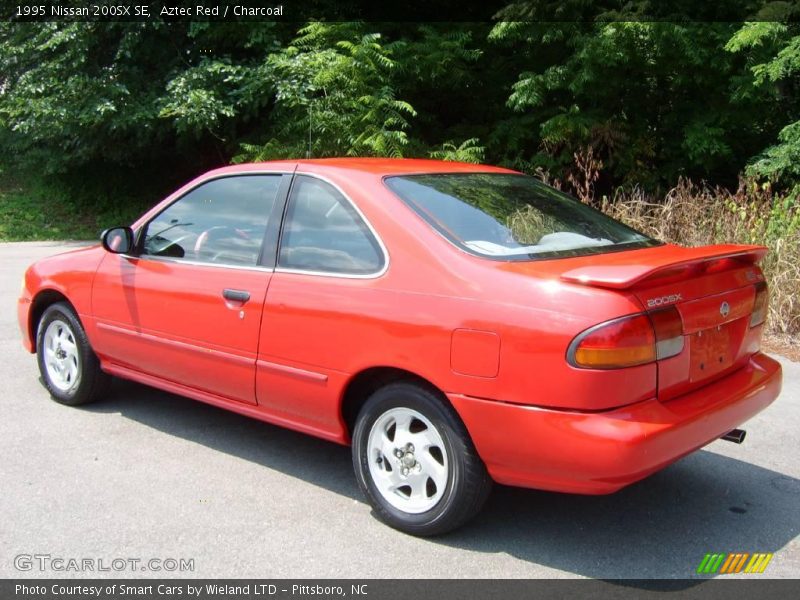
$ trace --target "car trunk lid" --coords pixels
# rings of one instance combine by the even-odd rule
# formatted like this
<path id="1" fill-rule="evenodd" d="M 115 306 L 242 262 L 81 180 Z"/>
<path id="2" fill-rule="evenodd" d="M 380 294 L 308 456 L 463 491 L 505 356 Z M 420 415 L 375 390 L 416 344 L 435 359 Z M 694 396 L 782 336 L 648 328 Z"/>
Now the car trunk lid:
<path id="1" fill-rule="evenodd" d="M 702 386 L 743 365 L 759 346 L 760 328 L 750 328 L 750 318 L 756 301 L 756 287 L 764 278 L 756 263 L 766 254 L 766 248 L 758 246 L 717 245 L 696 248 L 664 247 L 663 254 L 650 254 L 645 261 L 635 252 L 606 255 L 607 263 L 582 266 L 563 272 L 561 279 L 594 287 L 628 291 L 636 296 L 647 313 L 674 307 L 681 316 L 684 348 L 678 355 L 658 361 L 658 395 L 661 400 L 666 400 Z"/>

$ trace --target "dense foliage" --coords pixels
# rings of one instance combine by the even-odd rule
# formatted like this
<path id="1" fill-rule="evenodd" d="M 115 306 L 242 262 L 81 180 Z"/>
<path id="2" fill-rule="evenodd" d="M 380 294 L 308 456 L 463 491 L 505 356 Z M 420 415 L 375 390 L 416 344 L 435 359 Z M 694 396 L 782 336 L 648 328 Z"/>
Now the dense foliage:
<path id="1" fill-rule="evenodd" d="M 734 188 L 743 173 L 791 193 L 800 182 L 800 27 L 787 21 L 717 22 L 578 20 L 557 22 L 499 21 L 492 23 L 213 23 L 0 23 L 0 169 L 14 173 L 46 173 L 84 188 L 91 181 L 98 190 L 119 190 L 120 182 L 161 193 L 185 177 L 222 163 L 283 157 L 348 155 L 425 156 L 500 164 L 549 174 L 585 197 L 631 183 L 654 191 L 674 185 L 681 176 Z M 566 10 L 584 5 L 576 0 L 558 3 Z"/>

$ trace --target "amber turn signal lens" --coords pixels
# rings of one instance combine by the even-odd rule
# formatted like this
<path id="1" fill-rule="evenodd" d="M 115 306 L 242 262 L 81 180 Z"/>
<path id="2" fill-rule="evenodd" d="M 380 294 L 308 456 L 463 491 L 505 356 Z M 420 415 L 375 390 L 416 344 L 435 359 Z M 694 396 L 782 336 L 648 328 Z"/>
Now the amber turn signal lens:
<path id="1" fill-rule="evenodd" d="M 656 338 L 650 321 L 647 315 L 641 314 L 613 320 L 588 329 L 573 340 L 568 351 L 568 360 L 573 366 L 597 369 L 612 369 L 646 364 L 656 360 Z"/>

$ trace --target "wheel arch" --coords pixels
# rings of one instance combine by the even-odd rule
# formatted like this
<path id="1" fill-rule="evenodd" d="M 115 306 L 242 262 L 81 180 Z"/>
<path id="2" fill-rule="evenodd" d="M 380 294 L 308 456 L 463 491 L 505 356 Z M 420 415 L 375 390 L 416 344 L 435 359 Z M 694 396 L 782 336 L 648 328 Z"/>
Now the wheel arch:
<path id="1" fill-rule="evenodd" d="M 39 291 L 34 297 L 31 302 L 31 307 L 29 311 L 28 329 L 33 351 L 37 352 L 37 335 L 38 325 L 46 309 L 56 303 L 63 302 L 67 304 L 77 316 L 78 312 L 72 302 L 61 292 L 55 289 L 47 288 Z"/>
<path id="2" fill-rule="evenodd" d="M 443 391 L 428 379 L 416 373 L 402 368 L 386 366 L 373 366 L 362 370 L 352 376 L 347 383 L 341 396 L 340 407 L 340 414 L 345 427 L 345 432 L 349 440 L 354 430 L 356 421 L 360 410 L 372 393 L 389 384 L 401 381 L 413 382 L 426 388 L 432 392 L 455 411 Z"/>

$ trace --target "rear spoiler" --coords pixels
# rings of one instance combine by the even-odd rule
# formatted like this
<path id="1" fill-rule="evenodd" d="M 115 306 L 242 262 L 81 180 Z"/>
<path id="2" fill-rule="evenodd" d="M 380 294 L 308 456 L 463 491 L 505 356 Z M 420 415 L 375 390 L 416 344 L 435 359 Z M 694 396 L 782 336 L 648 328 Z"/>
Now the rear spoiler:
<path id="1" fill-rule="evenodd" d="M 688 248 L 679 246 L 669 245 L 660 247 L 661 252 L 655 254 L 649 253 L 645 259 L 629 252 L 603 255 L 603 264 L 581 267 L 562 273 L 561 279 L 569 282 L 610 289 L 628 289 L 648 280 L 679 273 L 683 269 L 687 271 L 692 267 L 725 259 L 730 259 L 743 265 L 755 264 L 767 254 L 767 248 L 763 246 L 726 244 Z"/>

